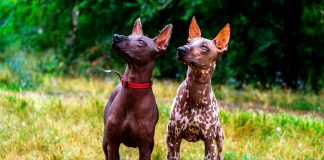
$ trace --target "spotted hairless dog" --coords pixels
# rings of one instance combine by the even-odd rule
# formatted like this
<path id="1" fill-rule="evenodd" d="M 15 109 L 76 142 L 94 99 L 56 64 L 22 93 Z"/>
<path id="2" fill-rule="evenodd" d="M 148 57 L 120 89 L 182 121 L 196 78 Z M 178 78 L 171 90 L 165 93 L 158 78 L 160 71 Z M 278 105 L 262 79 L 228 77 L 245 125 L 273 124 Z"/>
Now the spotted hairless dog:
<path id="1" fill-rule="evenodd" d="M 216 68 L 216 59 L 227 50 L 228 43 L 230 36 L 230 27 L 228 23 L 213 40 L 206 39 L 201 37 L 200 29 L 196 21 L 195 17 L 193 17 L 189 28 L 189 35 L 187 44 L 178 48 L 177 58 L 184 64 L 188 65 L 187 76 L 178 89 L 177 93 L 172 105 L 172 109 L 167 129 L 166 137 L 167 147 L 167 159 L 171 160 L 175 159 L 180 160 L 180 152 L 179 154 L 181 140 L 184 139 L 190 142 L 195 142 L 199 140 L 204 141 L 205 149 L 205 160 L 215 159 L 216 153 L 216 148 L 214 142 L 216 140 L 218 154 L 217 155 L 217 159 L 223 159 L 222 154 L 224 139 L 223 132 L 219 118 L 217 102 L 211 88 L 211 78 L 213 73 Z"/>
<path id="2" fill-rule="evenodd" d="M 129 147 L 139 147 L 139 159 L 144 160 L 148 160 L 150 159 L 154 144 L 154 136 L 155 126 L 158 120 L 158 110 L 151 86 L 152 85 L 151 78 L 155 59 L 166 49 L 170 39 L 172 30 L 172 25 L 170 24 L 163 29 L 156 38 L 152 39 L 143 35 L 140 19 L 137 19 L 133 28 L 132 34 L 128 36 L 118 35 L 117 34 L 113 35 L 113 42 L 112 47 L 118 54 L 126 60 L 127 66 L 124 75 L 121 79 L 122 83 L 117 86 L 112 92 L 105 109 L 104 114 L 104 124 L 103 149 L 105 154 L 105 158 L 111 160 L 119 160 L 119 147 L 121 143 Z"/>

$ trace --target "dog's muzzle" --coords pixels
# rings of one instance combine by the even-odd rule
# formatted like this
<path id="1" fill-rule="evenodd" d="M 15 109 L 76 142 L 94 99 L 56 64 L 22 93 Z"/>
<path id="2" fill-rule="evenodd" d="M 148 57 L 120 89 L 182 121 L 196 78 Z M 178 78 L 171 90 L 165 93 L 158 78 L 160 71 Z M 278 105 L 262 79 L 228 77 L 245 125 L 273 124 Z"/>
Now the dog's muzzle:
<path id="1" fill-rule="evenodd" d="M 114 34 L 112 37 L 113 43 L 117 43 L 122 41 L 126 39 L 127 37 L 122 35 Z"/>
<path id="2" fill-rule="evenodd" d="M 178 55 L 179 56 L 184 56 L 188 54 L 189 50 L 189 48 L 185 46 L 182 46 L 177 49 Z"/>

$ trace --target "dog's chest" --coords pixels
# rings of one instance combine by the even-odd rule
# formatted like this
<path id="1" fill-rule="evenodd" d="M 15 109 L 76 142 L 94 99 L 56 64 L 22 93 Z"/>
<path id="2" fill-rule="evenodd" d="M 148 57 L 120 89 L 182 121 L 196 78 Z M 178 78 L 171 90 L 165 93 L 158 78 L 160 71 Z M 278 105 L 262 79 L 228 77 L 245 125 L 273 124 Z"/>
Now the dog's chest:
<path id="1" fill-rule="evenodd" d="M 190 111 L 186 114 L 180 116 L 178 121 L 179 125 L 177 125 L 180 129 L 181 130 L 179 134 L 185 139 L 188 141 L 197 141 L 201 139 L 205 139 L 208 137 L 215 137 L 216 124 L 217 114 L 212 110 L 207 111 L 199 109 L 200 110 L 194 110 Z M 186 124 L 185 120 L 186 121 L 188 122 Z"/>
<path id="2" fill-rule="evenodd" d="M 187 140 L 192 142 L 197 141 L 202 139 L 206 139 L 211 137 L 215 137 L 216 130 L 218 122 L 218 113 L 216 100 L 212 92 L 208 93 L 207 96 L 203 96 L 197 101 L 192 101 L 190 94 L 187 93 L 190 92 L 183 87 L 181 87 L 178 92 L 177 96 L 174 101 L 173 105 L 173 109 L 171 117 L 171 125 L 174 125 L 175 129 L 175 133 L 179 136 Z"/>

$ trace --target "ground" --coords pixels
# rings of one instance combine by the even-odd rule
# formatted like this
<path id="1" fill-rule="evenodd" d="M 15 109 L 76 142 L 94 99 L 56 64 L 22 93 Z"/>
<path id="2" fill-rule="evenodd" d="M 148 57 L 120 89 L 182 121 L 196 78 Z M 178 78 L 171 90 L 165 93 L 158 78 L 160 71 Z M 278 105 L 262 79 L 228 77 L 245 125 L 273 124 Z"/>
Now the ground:
<path id="1" fill-rule="evenodd" d="M 0 90 L 0 159 L 103 159 L 104 157 L 101 147 L 103 124 L 103 112 L 105 104 L 111 91 L 118 81 L 112 80 L 73 78 L 46 78 L 42 86 L 34 90 L 20 92 L 16 91 Z M 237 96 L 236 91 L 224 86 L 214 88 L 215 95 L 219 98 L 220 110 L 220 116 L 225 132 L 224 159 L 324 159 L 324 125 L 322 108 L 323 94 L 317 95 L 299 94 L 288 91 L 261 91 L 250 89 L 241 90 Z M 163 80 L 154 82 L 153 88 L 159 108 L 159 120 L 156 127 L 155 144 L 152 159 L 165 159 L 166 148 L 165 141 L 165 132 L 172 101 L 179 83 L 171 81 Z M 203 159 L 204 149 L 202 142 L 196 143 L 189 143 L 183 140 L 181 146 L 181 159 Z M 120 149 L 121 159 L 138 159 L 138 150 L 122 146 Z M 302 104 L 296 105 L 300 97 L 306 97 Z M 311 109 L 297 110 L 295 106 L 303 106 Z M 308 107 L 314 105 L 316 107 Z M 284 100 L 284 103 L 279 100 Z"/>

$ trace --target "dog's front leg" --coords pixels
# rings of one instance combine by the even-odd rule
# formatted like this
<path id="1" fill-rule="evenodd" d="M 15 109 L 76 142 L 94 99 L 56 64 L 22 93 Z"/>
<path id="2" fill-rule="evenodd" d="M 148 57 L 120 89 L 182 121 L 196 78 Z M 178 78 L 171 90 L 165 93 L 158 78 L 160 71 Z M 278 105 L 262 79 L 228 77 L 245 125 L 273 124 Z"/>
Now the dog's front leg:
<path id="1" fill-rule="evenodd" d="M 167 135 L 166 139 L 167 143 L 167 160 L 179 160 L 180 158 L 180 149 L 181 139 L 179 139 L 175 137 L 168 134 Z"/>
<path id="2" fill-rule="evenodd" d="M 140 138 L 139 142 L 140 141 L 138 148 L 139 146 L 139 160 L 150 160 L 151 158 L 151 154 L 153 150 L 154 144 L 154 131 L 153 133 L 147 134 L 142 134 L 144 135 Z M 149 136 L 143 136 L 145 135 L 151 135 Z"/>
<path id="3" fill-rule="evenodd" d="M 153 140 L 152 142 L 146 142 L 146 144 L 143 144 L 145 145 L 139 147 L 139 155 L 140 153 L 139 158 L 141 160 L 150 160 L 151 158 L 151 154 L 153 150 L 154 144 Z"/>
<path id="4" fill-rule="evenodd" d="M 223 159 L 222 150 L 223 152 L 224 139 L 224 135 L 222 127 L 220 123 L 219 124 L 217 128 L 216 139 L 216 140 L 218 152 L 217 156 L 217 160 L 221 160 Z"/>
<path id="5" fill-rule="evenodd" d="M 119 148 L 120 144 L 118 143 L 111 143 L 113 144 L 108 144 L 108 159 L 111 160 L 118 160 L 120 159 L 119 154 Z"/>
<path id="6" fill-rule="evenodd" d="M 215 158 L 216 151 L 215 148 L 216 147 L 214 143 L 214 139 L 208 139 L 204 142 L 205 146 L 205 158 L 203 159 L 208 160 L 214 160 Z"/>

